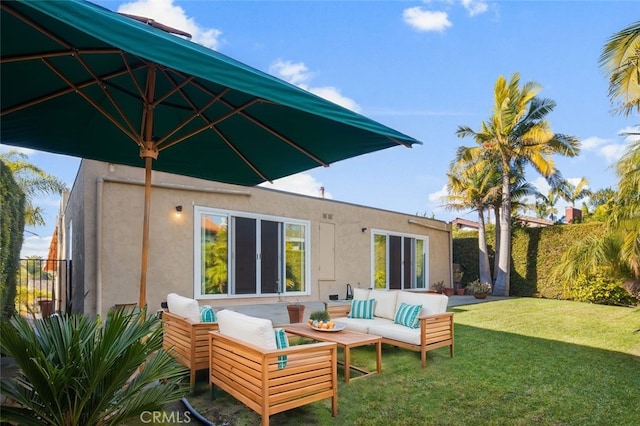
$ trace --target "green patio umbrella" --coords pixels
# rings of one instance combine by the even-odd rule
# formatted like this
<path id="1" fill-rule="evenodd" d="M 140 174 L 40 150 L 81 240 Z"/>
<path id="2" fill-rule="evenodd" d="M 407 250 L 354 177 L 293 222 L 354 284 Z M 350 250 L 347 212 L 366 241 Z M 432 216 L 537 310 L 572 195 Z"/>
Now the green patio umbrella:
<path id="1" fill-rule="evenodd" d="M 146 306 L 146 283 L 152 162 L 155 170 L 217 181 L 250 186 L 348 158 L 398 145 L 411 147 L 417 140 L 216 52 L 171 33 L 156 23 L 121 15 L 86 1 L 2 1 L 1 6 L 1 70 L 1 142 L 6 144 L 114 163 L 145 167 L 145 197 L 139 306 Z"/>

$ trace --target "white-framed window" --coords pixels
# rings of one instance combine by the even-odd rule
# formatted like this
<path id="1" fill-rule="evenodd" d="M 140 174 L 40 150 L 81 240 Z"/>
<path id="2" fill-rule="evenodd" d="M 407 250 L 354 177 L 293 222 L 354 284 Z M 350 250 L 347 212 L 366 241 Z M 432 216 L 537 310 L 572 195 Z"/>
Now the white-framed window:
<path id="1" fill-rule="evenodd" d="M 372 261 L 372 287 L 378 289 L 427 289 L 429 273 L 428 266 L 429 240 L 427 236 L 395 233 L 388 231 L 374 229 L 371 233 Z"/>
<path id="2" fill-rule="evenodd" d="M 194 217 L 194 293 L 196 298 L 217 298 L 239 296 L 310 295 L 310 222 L 303 220 L 195 206 Z"/>

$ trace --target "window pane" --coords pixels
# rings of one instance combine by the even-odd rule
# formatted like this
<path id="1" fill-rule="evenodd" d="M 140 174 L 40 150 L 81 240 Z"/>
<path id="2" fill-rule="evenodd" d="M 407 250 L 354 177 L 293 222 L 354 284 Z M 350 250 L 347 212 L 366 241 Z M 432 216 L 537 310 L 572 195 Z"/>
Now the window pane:
<path id="1" fill-rule="evenodd" d="M 286 275 L 286 292 L 297 291 L 304 291 L 306 287 L 305 265 L 306 263 L 306 228 L 304 225 L 292 224 L 285 224 L 285 243 Z"/>
<path id="2" fill-rule="evenodd" d="M 402 283 L 402 237 L 401 236 L 389 236 L 389 282 L 388 289 L 401 289 Z"/>
<path id="3" fill-rule="evenodd" d="M 234 217 L 234 222 L 235 226 L 234 231 L 234 243 L 235 257 L 234 255 L 235 289 L 234 294 L 255 294 L 257 287 L 256 282 L 257 278 L 256 265 L 256 245 L 257 241 L 256 232 L 256 220 L 251 218 Z"/>
<path id="4" fill-rule="evenodd" d="M 228 289 L 228 271 L 227 267 L 228 253 L 228 229 L 227 225 L 228 221 L 227 216 L 223 215 L 201 215 L 201 242 L 202 246 L 201 287 L 202 294 L 226 294 Z"/>
<path id="5" fill-rule="evenodd" d="M 426 288 L 425 269 L 425 241 L 421 239 L 416 240 L 415 259 L 416 268 L 415 272 L 416 276 L 416 288 L 422 289 Z"/>
<path id="6" fill-rule="evenodd" d="M 387 248 L 386 235 L 378 234 L 374 234 L 374 287 L 378 289 L 386 288 L 387 276 L 387 272 L 386 268 L 387 262 Z"/>
<path id="7" fill-rule="evenodd" d="M 261 271 L 260 277 L 261 285 L 261 294 L 275 294 L 280 291 L 279 286 L 280 274 L 279 259 L 281 258 L 279 249 L 280 245 L 279 241 L 280 231 L 280 227 L 278 222 L 263 220 L 261 222 L 261 257 L 260 255 Z"/>
<path id="8" fill-rule="evenodd" d="M 415 256 L 414 245 L 415 241 L 413 238 L 403 237 L 403 289 L 409 289 L 413 288 L 414 268 Z"/>

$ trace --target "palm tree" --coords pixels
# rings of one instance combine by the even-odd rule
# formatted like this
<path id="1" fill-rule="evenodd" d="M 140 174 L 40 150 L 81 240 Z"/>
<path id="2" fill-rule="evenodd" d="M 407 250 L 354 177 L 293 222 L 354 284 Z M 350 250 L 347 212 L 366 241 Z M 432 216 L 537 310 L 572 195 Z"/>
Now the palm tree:
<path id="1" fill-rule="evenodd" d="M 601 269 L 622 282 L 627 291 L 640 300 L 640 140 L 630 142 L 624 155 L 616 164 L 616 171 L 619 179 L 617 192 L 612 199 L 606 191 L 601 198 L 601 205 L 608 205 L 609 211 L 607 223 L 608 231 L 603 238 L 592 237 L 564 254 L 553 274 L 568 285 L 580 274 L 593 274 Z M 613 111 L 627 115 L 634 109 L 640 110 L 640 21 L 612 36 L 604 47 L 600 57 L 600 66 L 610 75 L 609 84 L 609 95 L 612 102 L 621 97 L 621 105 Z"/>
<path id="2" fill-rule="evenodd" d="M 566 181 L 565 185 L 560 189 L 560 194 L 566 201 L 571 202 L 573 208 L 574 207 L 576 201 L 591 195 L 592 193 L 588 188 L 589 183 L 586 178 L 582 177 L 575 185 L 568 181 Z"/>
<path id="3" fill-rule="evenodd" d="M 611 201 L 616 197 L 616 191 L 610 187 L 605 188 L 595 191 L 593 191 L 589 199 L 589 203 L 592 207 L 596 209 L 601 206 L 604 206 L 611 203 Z"/>
<path id="4" fill-rule="evenodd" d="M 557 218 L 558 213 L 558 209 L 555 207 L 560 197 L 559 193 L 553 189 L 549 189 L 546 195 L 540 193 L 536 194 L 536 199 L 533 205 L 530 205 L 530 208 L 536 212 L 537 217 L 542 218 L 549 218 L 555 221 Z"/>
<path id="5" fill-rule="evenodd" d="M 6 165 L 12 173 L 16 182 L 24 192 L 26 198 L 25 207 L 25 224 L 31 226 L 38 226 L 45 225 L 42 208 L 34 205 L 34 200 L 37 196 L 49 194 L 60 194 L 68 189 L 65 183 L 58 178 L 43 171 L 43 170 L 27 161 L 27 155 L 18 151 L 13 150 L 3 154 L 0 154 L 0 158 Z"/>
<path id="6" fill-rule="evenodd" d="M 623 234 L 624 238 L 621 248 L 620 256 L 630 268 L 636 280 L 640 279 L 640 139 L 635 142 L 631 142 L 622 158 L 617 162 L 616 169 L 619 179 L 617 201 L 614 205 L 609 223 L 612 229 Z"/>
<path id="7" fill-rule="evenodd" d="M 573 157 L 579 153 L 579 141 L 574 137 L 552 132 L 546 117 L 555 107 L 555 103 L 548 99 L 535 97 L 542 88 L 533 82 L 526 82 L 521 89 L 519 73 L 515 73 L 508 82 L 503 76 L 499 77 L 494 88 L 494 107 L 493 114 L 488 121 L 482 122 L 481 129 L 477 132 L 466 126 L 459 126 L 456 133 L 460 137 L 473 136 L 479 145 L 475 150 L 467 149 L 468 161 L 474 158 L 484 158 L 491 157 L 497 159 L 501 165 L 502 181 L 502 194 L 511 194 L 512 175 L 520 170 L 524 164 L 530 165 L 543 176 L 548 177 L 553 175 L 555 168 L 551 155 L 556 153 Z M 511 231 L 511 218 L 512 206 L 510 197 L 504 197 L 500 210 L 500 231 L 498 259 L 498 269 L 493 294 L 508 295 L 510 283 Z"/>
<path id="8" fill-rule="evenodd" d="M 607 223 L 607 231 L 603 237 L 590 237 L 569 249 L 562 257 L 553 272 L 554 278 L 562 282 L 567 290 L 581 275 L 592 276 L 600 272 L 619 281 L 627 290 L 631 294 L 640 300 L 640 140 L 630 143 L 625 154 L 616 165 L 617 173 L 619 177 L 619 190 L 615 197 Z"/>
<path id="9" fill-rule="evenodd" d="M 640 74 L 638 70 L 640 66 L 640 20 L 610 37 L 602 50 L 599 60 L 600 67 L 609 75 L 609 97 L 613 105 L 618 98 L 620 101 L 618 106 L 614 106 L 614 112 L 623 114 L 628 116 L 634 109 L 640 113 Z"/>
<path id="10" fill-rule="evenodd" d="M 485 210 L 490 204 L 498 189 L 499 177 L 496 173 L 494 168 L 486 167 L 486 163 L 480 163 L 476 162 L 466 163 L 459 156 L 456 161 L 451 164 L 448 175 L 447 191 L 449 195 L 445 199 L 447 210 L 466 210 L 471 209 L 477 211 L 478 217 L 479 276 L 481 281 L 492 283 L 491 273 L 486 238 L 486 229 L 484 217 Z M 462 151 L 458 150 L 460 156 Z"/>

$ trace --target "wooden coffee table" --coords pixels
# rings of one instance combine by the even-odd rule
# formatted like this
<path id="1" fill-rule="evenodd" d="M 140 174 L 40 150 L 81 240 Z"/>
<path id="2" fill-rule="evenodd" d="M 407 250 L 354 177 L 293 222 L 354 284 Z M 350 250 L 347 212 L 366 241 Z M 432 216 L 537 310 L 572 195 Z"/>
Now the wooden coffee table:
<path id="1" fill-rule="evenodd" d="M 343 349 L 344 353 L 344 377 L 347 384 L 350 380 L 350 370 L 352 369 L 363 374 L 352 379 L 354 380 L 378 373 L 382 372 L 381 337 L 344 329 L 336 332 L 326 331 L 318 331 L 313 329 L 304 323 L 297 323 L 282 326 L 287 333 L 323 342 L 332 342 L 336 343 L 338 347 Z M 376 344 L 376 359 L 377 367 L 376 371 L 368 371 L 350 364 L 350 352 L 351 348 L 368 345 Z"/>

